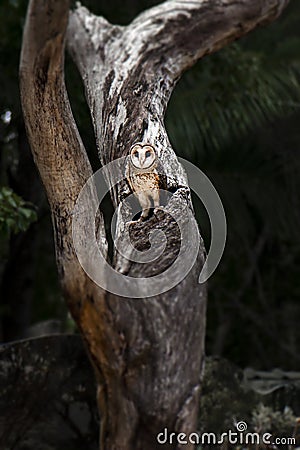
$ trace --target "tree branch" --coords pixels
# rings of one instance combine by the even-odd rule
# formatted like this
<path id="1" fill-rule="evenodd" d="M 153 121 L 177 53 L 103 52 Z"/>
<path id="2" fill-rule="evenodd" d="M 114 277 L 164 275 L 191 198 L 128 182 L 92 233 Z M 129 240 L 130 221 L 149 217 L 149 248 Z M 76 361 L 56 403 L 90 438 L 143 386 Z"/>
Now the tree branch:
<path id="1" fill-rule="evenodd" d="M 71 13 L 67 36 L 68 48 L 80 71 L 86 88 L 87 98 L 92 115 L 100 159 L 104 164 L 115 158 L 126 155 L 131 143 L 137 141 L 152 141 L 156 146 L 163 164 L 167 172 L 175 174 L 175 184 L 186 185 L 186 181 L 174 156 L 167 135 L 158 124 L 163 118 L 169 98 L 176 82 L 182 73 L 200 58 L 219 49 L 235 39 L 242 36 L 254 28 L 275 19 L 287 4 L 289 0 L 214 0 L 210 1 L 200 0 L 169 0 L 139 15 L 130 25 L 124 27 L 111 25 L 103 18 L 94 16 L 85 7 L 80 7 Z M 110 107 L 103 109 L 103 105 L 108 103 Z"/>
<path id="2" fill-rule="evenodd" d="M 20 64 L 20 83 L 22 106 L 30 145 L 47 194 L 51 209 L 54 228 L 57 261 L 64 288 L 69 291 L 68 298 L 73 298 L 71 292 L 75 291 L 84 298 L 86 287 L 86 277 L 81 268 L 74 251 L 72 239 L 72 215 L 75 203 L 80 191 L 87 180 L 92 174 L 92 170 L 72 114 L 64 82 L 64 58 L 65 36 L 68 21 L 69 7 L 69 0 L 59 1 L 52 0 L 46 1 L 32 0 L 29 5 L 24 32 L 23 43 Z M 104 224 L 101 214 L 98 219 L 101 238 L 102 250 L 106 252 Z M 85 225 L 83 221 L 82 230 L 84 239 Z M 77 311 L 79 302 L 72 305 Z M 74 271 L 78 274 L 78 278 L 74 277 Z"/>
<path id="3" fill-rule="evenodd" d="M 263 25 L 274 20 L 279 16 L 289 0 L 175 0 L 169 0 L 142 13 L 128 26 L 123 35 L 124 46 L 129 54 L 136 54 L 135 47 L 144 48 L 144 52 L 152 51 L 156 52 L 156 63 L 172 72 L 172 77 L 176 79 L 189 67 L 202 57 L 218 50 L 234 40 L 244 35 L 258 26 Z M 132 41 L 133 34 L 137 37 Z"/>

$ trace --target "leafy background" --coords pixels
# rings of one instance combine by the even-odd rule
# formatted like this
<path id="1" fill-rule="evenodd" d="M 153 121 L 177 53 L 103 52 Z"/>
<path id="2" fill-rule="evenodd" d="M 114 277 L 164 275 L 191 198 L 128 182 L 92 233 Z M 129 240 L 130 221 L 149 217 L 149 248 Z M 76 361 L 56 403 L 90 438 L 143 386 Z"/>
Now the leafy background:
<path id="1" fill-rule="evenodd" d="M 292 0 L 281 18 L 273 24 L 255 31 L 248 36 L 213 55 L 204 58 L 181 79 L 171 99 L 166 116 L 166 122 L 172 143 L 179 155 L 198 165 L 213 181 L 223 202 L 228 222 L 228 240 L 221 264 L 209 282 L 207 353 L 226 357 L 242 367 L 250 366 L 259 369 L 281 367 L 286 370 L 299 370 L 300 309 L 298 305 L 300 292 L 300 201 L 300 127 L 300 30 L 300 3 Z M 49 207 L 28 147 L 20 107 L 18 83 L 18 64 L 27 0 L 2 0 L 0 6 L 0 242 L 0 288 L 1 296 L 0 319 L 0 337 L 3 342 L 25 337 L 29 327 L 38 322 L 51 319 L 59 320 L 63 330 L 72 328 L 62 297 L 57 278 Z M 80 79 L 72 61 L 67 57 L 66 66 L 67 87 L 78 126 L 94 167 L 98 165 L 91 123 Z M 111 22 L 126 24 L 140 11 L 159 2 L 144 0 L 116 0 L 109 2 L 92 0 L 82 2 L 95 13 L 105 15 Z M 195 198 L 196 214 L 208 248 L 210 232 L 206 213 Z"/>

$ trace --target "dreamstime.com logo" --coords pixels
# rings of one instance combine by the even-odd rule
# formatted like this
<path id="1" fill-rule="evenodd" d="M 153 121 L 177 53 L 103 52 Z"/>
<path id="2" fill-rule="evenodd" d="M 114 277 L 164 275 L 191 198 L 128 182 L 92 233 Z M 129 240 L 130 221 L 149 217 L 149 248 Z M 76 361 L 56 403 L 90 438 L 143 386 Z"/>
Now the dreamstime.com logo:
<path id="1" fill-rule="evenodd" d="M 115 269 L 108 263 L 97 242 L 96 233 L 96 217 L 99 206 L 107 193 L 124 181 L 127 157 L 123 157 L 113 161 L 100 169 L 88 180 L 79 195 L 73 213 L 72 230 L 74 247 L 79 261 L 83 269 L 94 282 L 105 290 L 124 297 L 135 298 L 141 298 L 158 295 L 169 290 L 181 282 L 194 266 L 200 247 L 200 236 L 196 221 L 188 205 L 184 206 L 185 210 L 180 209 L 180 218 L 176 216 L 168 206 L 172 201 L 173 194 L 163 191 L 168 200 L 165 211 L 172 216 L 179 228 L 182 245 L 176 258 L 164 272 L 147 278 L 137 278 L 126 275 Z M 205 207 L 210 221 L 211 231 L 211 241 L 207 258 L 199 276 L 199 283 L 203 283 L 212 275 L 220 261 L 225 246 L 226 236 L 226 220 L 223 206 L 216 190 L 208 178 L 201 170 L 185 159 L 177 158 L 187 174 L 191 191 L 195 193 Z M 114 244 L 120 255 L 125 247 L 127 253 L 122 255 L 131 261 L 142 263 L 153 262 L 163 254 L 166 244 L 162 230 L 155 230 L 149 235 L 150 249 L 146 251 L 139 251 L 131 244 L 128 226 L 122 232 L 122 249 L 118 247 L 118 237 L 112 226 L 112 236 Z M 113 217 L 112 224 L 117 222 L 117 216 L 122 210 L 122 202 L 118 207 Z M 124 238 L 127 242 L 124 247 Z M 128 197 L 124 201 L 128 201 Z"/>
<path id="2" fill-rule="evenodd" d="M 264 433 L 250 432 L 246 431 L 248 427 L 246 422 L 242 421 L 236 422 L 236 431 L 230 430 L 219 435 L 211 432 L 206 432 L 201 434 L 196 432 L 188 434 L 184 433 L 175 433 L 173 432 L 169 433 L 167 428 L 157 435 L 157 442 L 162 445 L 164 444 L 177 445 L 175 444 L 186 445 L 190 444 L 199 445 L 221 445 L 225 443 L 232 445 L 249 445 L 257 447 L 261 446 L 264 448 L 271 446 L 276 449 L 278 445 L 296 445 L 296 438 L 292 437 L 272 437 L 272 434 L 268 433 Z"/>

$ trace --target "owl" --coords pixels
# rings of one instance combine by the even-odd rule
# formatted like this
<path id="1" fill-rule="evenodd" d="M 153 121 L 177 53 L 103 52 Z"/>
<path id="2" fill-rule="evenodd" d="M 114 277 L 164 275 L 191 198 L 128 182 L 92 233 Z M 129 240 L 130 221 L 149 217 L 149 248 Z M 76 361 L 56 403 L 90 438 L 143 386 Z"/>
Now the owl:
<path id="1" fill-rule="evenodd" d="M 160 189 L 166 189 L 166 179 L 156 152 L 153 146 L 147 143 L 136 143 L 131 147 L 126 170 L 126 177 L 132 191 L 137 198 L 142 209 L 142 213 L 139 220 L 144 220 L 148 218 L 151 206 L 152 207 L 156 208 L 160 206 Z"/>

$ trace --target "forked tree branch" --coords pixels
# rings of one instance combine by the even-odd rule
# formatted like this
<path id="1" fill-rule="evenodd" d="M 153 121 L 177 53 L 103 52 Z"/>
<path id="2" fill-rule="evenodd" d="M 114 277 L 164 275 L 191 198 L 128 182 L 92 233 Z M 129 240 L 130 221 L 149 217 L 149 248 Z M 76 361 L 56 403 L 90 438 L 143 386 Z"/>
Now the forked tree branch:
<path id="1" fill-rule="evenodd" d="M 244 35 L 252 29 L 275 19 L 287 4 L 289 0 L 170 0 L 152 8 L 139 15 L 132 23 L 125 27 L 109 24 L 104 18 L 95 16 L 84 7 L 79 7 L 71 13 L 68 31 L 67 45 L 79 69 L 85 85 L 88 102 L 91 110 L 99 152 L 99 157 L 103 163 L 127 154 L 129 145 L 135 141 L 152 141 L 157 147 L 166 172 L 175 177 L 178 184 L 187 184 L 172 150 L 162 122 L 169 98 L 180 75 L 200 58 L 217 50 L 234 40 Z"/>
<path id="2" fill-rule="evenodd" d="M 63 57 L 69 2 L 60 0 L 31 0 L 25 28 L 20 70 L 22 103 L 31 147 L 47 193 L 53 216 L 58 266 L 66 297 L 83 335 L 96 370 L 98 385 L 98 400 L 101 416 L 101 450 L 153 450 L 161 448 L 155 437 L 164 427 L 177 433 L 195 431 L 204 354 L 206 287 L 198 284 L 198 274 L 204 259 L 204 247 L 200 241 L 198 259 L 187 276 L 172 289 L 159 295 L 138 300 L 121 298 L 100 289 L 86 276 L 79 264 L 73 247 L 71 226 L 73 209 L 79 193 L 92 171 L 72 115 L 64 84 Z M 132 240 L 141 249 L 147 249 L 149 233 L 156 228 L 165 230 L 170 244 L 159 260 L 144 265 L 132 264 L 129 269 L 129 275 L 149 277 L 164 271 L 165 265 L 177 257 L 178 248 L 188 246 L 187 242 L 182 242 L 168 213 L 172 211 L 175 217 L 182 218 L 191 199 L 187 195 L 188 182 L 169 141 L 164 124 L 164 115 L 170 95 L 180 75 L 199 58 L 214 51 L 259 25 L 277 17 L 288 0 L 174 0 L 165 2 L 141 14 L 126 27 L 112 25 L 81 7 L 71 12 L 67 35 L 68 47 L 82 76 L 93 121 L 101 162 L 105 164 L 128 153 L 130 146 L 137 141 L 148 142 L 155 146 L 174 196 L 161 214 L 133 227 Z M 122 245 L 122 232 L 127 224 L 126 211 L 120 211 L 118 223 L 118 236 Z M 117 205 L 126 190 L 126 182 L 115 191 L 114 200 Z M 106 249 L 103 217 L 99 217 L 102 250 Z M 88 224 L 83 217 L 81 229 L 84 241 Z M 115 257 L 116 268 L 122 269 L 123 262 Z M 181 448 L 175 444 L 163 447 L 168 449 Z M 184 447 L 188 450 L 193 448 L 193 444 Z"/>
<path id="3" fill-rule="evenodd" d="M 150 142 L 155 146 L 167 176 L 168 188 L 174 191 L 179 185 L 188 187 L 188 183 L 169 141 L 163 120 L 168 101 L 178 79 L 182 73 L 204 55 L 214 52 L 231 41 L 242 36 L 255 27 L 275 19 L 287 4 L 288 0 L 211 0 L 174 0 L 167 1 L 144 12 L 127 26 L 110 25 L 104 18 L 95 16 L 84 7 L 80 6 L 71 13 L 67 36 L 67 45 L 80 71 L 85 87 L 87 99 L 91 112 L 100 159 L 103 164 L 122 156 L 126 156 L 131 145 L 138 141 Z M 117 235 L 122 236 L 128 216 L 125 212 L 124 221 L 120 220 Z M 117 204 L 126 191 L 125 183 L 119 192 L 114 192 L 114 199 Z M 124 270 L 124 263 L 116 257 L 116 265 L 120 270 Z"/>

